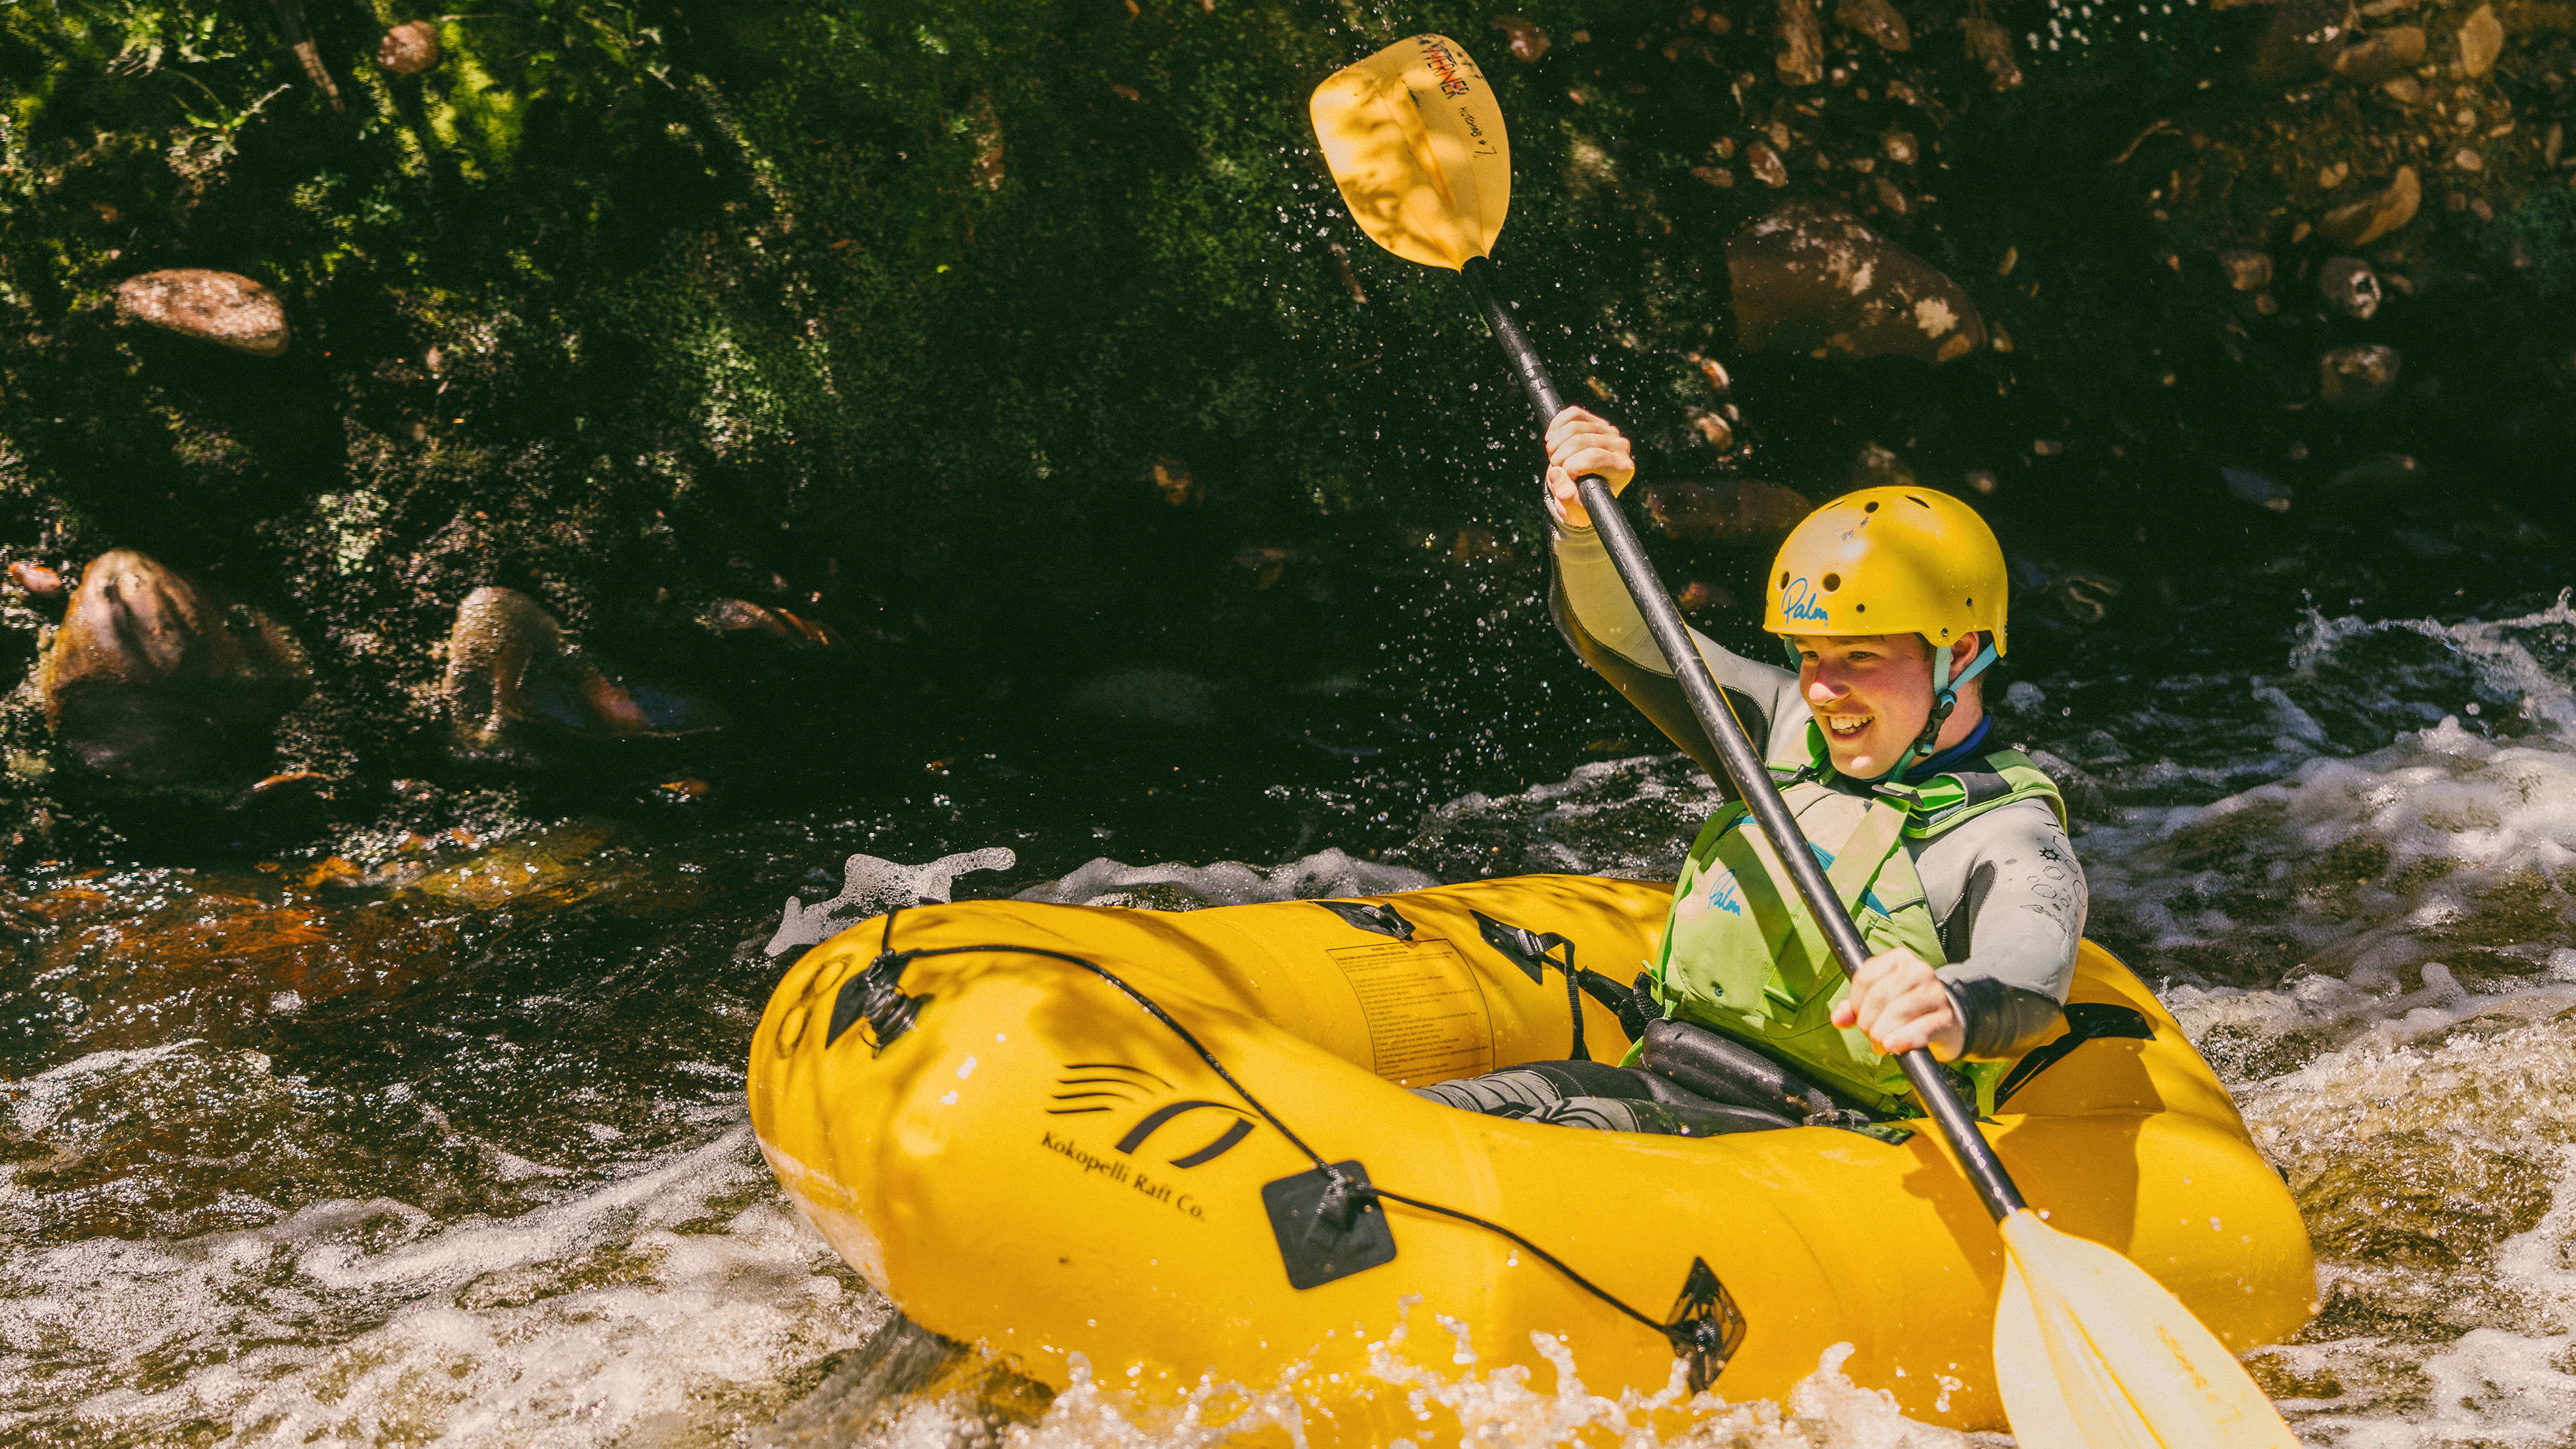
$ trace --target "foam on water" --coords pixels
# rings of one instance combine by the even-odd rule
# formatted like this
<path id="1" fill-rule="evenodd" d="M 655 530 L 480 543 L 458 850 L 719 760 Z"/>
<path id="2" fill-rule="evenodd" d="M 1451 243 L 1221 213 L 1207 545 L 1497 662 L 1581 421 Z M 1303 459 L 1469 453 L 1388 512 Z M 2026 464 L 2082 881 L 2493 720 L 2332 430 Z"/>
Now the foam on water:
<path id="1" fill-rule="evenodd" d="M 2298 1340 L 2252 1359 L 2306 1441 L 2355 1449 L 2564 1445 L 2576 1414 L 2576 1040 L 2576 714 L 2576 611 L 2557 606 L 2497 623 L 2310 618 L 2274 674 L 2175 676 L 2114 706 L 2088 707 L 2084 680 L 2016 681 L 2002 719 L 2071 786 L 2099 935 L 2149 978 L 2236 1092 L 2257 1140 L 2291 1180 L 2319 1249 L 2323 1313 Z M 283 1161 L 349 1108 L 322 1085 L 278 1076 L 263 1052 L 195 1038 L 71 1059 L 0 1087 L 0 1438 L 29 1443 L 737 1444 L 819 1397 L 888 1311 L 782 1202 L 751 1144 L 725 1067 L 685 1054 L 599 1133 L 674 1142 L 608 1168 L 559 1165 L 456 1130 L 406 1083 L 369 1090 L 425 1124 L 415 1136 L 341 1138 L 449 1154 L 437 1191 L 387 1171 L 352 1192 L 296 1191 Z M 1555 784 L 1441 806 L 1388 862 L 1326 850 L 1283 865 L 1091 863 L 1019 891 L 1027 899 L 1173 908 L 1373 893 L 1530 869 L 1668 876 L 1714 792 L 1685 761 L 1656 757 L 1587 764 Z M 1379 1356 L 1386 1386 L 1489 1443 L 1929 1449 L 1972 1441 L 1908 1421 L 1829 1358 L 1786 1404 L 1715 1406 L 1593 1394 L 1553 1346 L 1554 1373 L 1478 1368 L 1465 1345 L 1454 1376 Z M 1112 1384 L 998 1397 L 988 1378 L 887 1404 L 869 1443 L 1197 1447 L 1245 1421 L 1300 1422 L 1298 1387 L 1207 1386 L 1181 1410 L 1142 1413 Z M 154 1172 L 239 1123 L 249 1145 L 204 1194 L 79 1178 L 78 1168 L 153 1147 Z M 746 1035 L 753 998 L 705 1029 Z"/>
<path id="2" fill-rule="evenodd" d="M 0 1297 L 0 1427 L 15 1422 L 27 1443 L 157 1443 L 178 1432 L 232 1444 L 372 1443 L 578 1445 L 614 1442 L 718 1442 L 767 1419 L 809 1385 L 812 1367 L 864 1335 L 886 1312 L 773 1192 L 744 1122 L 648 1170 L 510 1218 L 435 1222 L 420 1209 L 389 1199 L 322 1201 L 255 1228 L 170 1241 L 90 1239 L 7 1260 L 8 1280 L 44 1291 Z M 157 1053 L 96 1054 L 19 1085 L 19 1126 L 31 1132 L 76 1084 L 133 1058 L 188 1050 L 184 1043 Z"/>
<path id="3" fill-rule="evenodd" d="M 1595 1394 L 1584 1385 L 1571 1353 L 1549 1334 L 1532 1334 L 1532 1345 L 1552 1368 L 1544 1383 L 1523 1365 L 1480 1370 L 1467 1327 L 1443 1318 L 1439 1327 L 1456 1338 L 1455 1373 L 1429 1370 L 1398 1353 L 1405 1330 L 1369 1348 L 1372 1388 L 1396 1394 L 1424 1428 L 1419 1443 L 1460 1442 L 1500 1449 L 1616 1444 L 1625 1449 L 1962 1449 L 2002 1437 L 1960 1434 L 1905 1419 L 1887 1393 L 1857 1386 L 1841 1371 L 1851 1346 L 1832 1347 L 1784 1405 L 1766 1401 L 1742 1404 L 1689 1394 L 1677 1364 L 1673 1379 L 1656 1393 Z M 1101 1383 L 1077 1355 L 1070 1385 L 1034 1416 L 1000 1417 L 971 1387 L 923 1393 L 883 1416 L 866 1442 L 909 1449 L 990 1443 L 1014 1449 L 1205 1449 L 1265 1429 L 1302 1449 L 1320 1426 L 1302 1369 L 1267 1391 L 1203 1381 L 1174 1405 L 1143 1408 L 1114 1385 Z M 1390 1445 L 1412 1449 L 1417 1440 L 1397 1437 Z"/>

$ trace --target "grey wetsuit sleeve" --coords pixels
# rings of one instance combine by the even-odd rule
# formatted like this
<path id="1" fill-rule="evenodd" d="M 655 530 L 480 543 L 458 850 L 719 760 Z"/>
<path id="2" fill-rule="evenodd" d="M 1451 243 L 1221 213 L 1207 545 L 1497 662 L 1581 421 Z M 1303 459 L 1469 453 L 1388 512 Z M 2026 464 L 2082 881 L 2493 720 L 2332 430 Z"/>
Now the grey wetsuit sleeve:
<path id="1" fill-rule="evenodd" d="M 1716 781 L 1727 784 L 1716 750 L 1689 710 L 1671 665 L 1653 640 L 1596 531 L 1556 525 L 1553 538 L 1552 618 L 1575 651 Z M 1809 710 L 1798 696 L 1795 673 L 1738 657 L 1694 630 L 1690 636 L 1738 717 L 1771 758 L 1804 753 Z"/>
<path id="2" fill-rule="evenodd" d="M 2005 1059 L 2027 1051 L 2062 1021 L 2088 905 L 2083 870 L 2053 812 L 2043 801 L 2023 800 L 1994 810 L 1924 844 L 1915 859 L 1950 962 L 1939 970 L 1966 1024 L 1966 1057 Z"/>

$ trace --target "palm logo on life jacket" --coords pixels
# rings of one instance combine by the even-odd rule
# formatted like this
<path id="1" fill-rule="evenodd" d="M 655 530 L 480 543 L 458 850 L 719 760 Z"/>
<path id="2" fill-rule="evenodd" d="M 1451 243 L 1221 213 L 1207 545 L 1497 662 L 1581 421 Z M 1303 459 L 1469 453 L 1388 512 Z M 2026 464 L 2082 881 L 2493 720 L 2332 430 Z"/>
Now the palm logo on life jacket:
<path id="1" fill-rule="evenodd" d="M 1829 1016 L 1850 990 L 1825 940 L 1742 802 L 1730 802 L 1709 821 L 1689 853 L 1660 951 L 1650 970 L 1654 998 L 1665 1014 L 1706 1026 L 1792 1063 L 1845 1097 L 1882 1112 L 1912 1112 L 1911 1089 L 1894 1060 L 1881 1056 L 1859 1029 L 1833 1027 Z M 1834 787 L 1820 731 L 1811 726 L 1808 760 L 1772 762 L 1774 781 L 1872 954 L 1903 948 L 1938 967 L 1946 957 L 1908 847 L 2018 800 L 2041 799 L 2064 817 L 2057 789 L 2025 756 L 2010 750 L 1991 750 L 1963 769 L 1914 785 L 1880 783 L 1863 790 Z M 1987 1110 L 2005 1064 L 1976 1062 L 1961 1065 Z"/>
<path id="2" fill-rule="evenodd" d="M 1708 906 L 1739 916 L 1743 913 L 1741 896 L 1733 873 L 1721 869 L 1714 873 L 1707 899 Z"/>

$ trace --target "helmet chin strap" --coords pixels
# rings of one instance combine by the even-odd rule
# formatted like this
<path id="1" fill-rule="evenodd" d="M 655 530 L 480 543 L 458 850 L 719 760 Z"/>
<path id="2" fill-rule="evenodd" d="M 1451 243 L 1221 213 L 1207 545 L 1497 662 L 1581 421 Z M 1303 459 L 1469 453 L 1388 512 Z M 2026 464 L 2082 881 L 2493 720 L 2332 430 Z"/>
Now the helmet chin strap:
<path id="1" fill-rule="evenodd" d="M 1998 658 L 1990 633 L 1982 640 L 1982 648 L 1969 665 L 1954 678 L 1950 677 L 1950 651 L 1925 639 L 1930 650 L 1934 701 L 1925 726 L 1892 768 L 1877 778 L 1884 780 L 1900 780 L 1916 764 L 1934 753 L 1938 738 L 1957 705 L 1957 688 L 1983 671 Z"/>
<path id="2" fill-rule="evenodd" d="M 1954 680 L 1949 674 L 1950 652 L 1925 638 L 1931 657 L 1931 669 L 1935 700 L 1924 728 L 1891 768 L 1863 784 L 1882 780 L 1901 780 L 1906 771 L 1935 752 L 1934 745 L 1957 704 L 1956 688 L 1984 671 L 1999 658 L 1990 633 L 1985 634 L 1980 652 Z M 1803 668 L 1803 656 L 1796 645 L 1784 637 L 1782 643 L 1793 671 Z"/>

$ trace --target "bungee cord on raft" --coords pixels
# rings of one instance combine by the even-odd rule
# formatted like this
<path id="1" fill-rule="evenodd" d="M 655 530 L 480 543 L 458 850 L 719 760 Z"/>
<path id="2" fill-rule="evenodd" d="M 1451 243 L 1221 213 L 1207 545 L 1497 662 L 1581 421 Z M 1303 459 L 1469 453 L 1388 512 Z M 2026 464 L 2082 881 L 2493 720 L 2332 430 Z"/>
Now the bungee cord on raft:
<path id="1" fill-rule="evenodd" d="M 1341 1231 L 1370 1206 L 1388 1200 L 1494 1233 L 1533 1255 L 1592 1297 L 1666 1339 L 1689 1366 L 1689 1386 L 1696 1393 L 1712 1383 L 1725 1346 L 1722 1324 L 1689 1308 L 1703 1265 L 1696 1265 L 1679 1314 L 1670 1322 L 1653 1317 L 1593 1281 L 1558 1256 L 1507 1226 L 1456 1208 L 1355 1179 L 1321 1155 L 1253 1093 L 1192 1032 L 1145 993 L 1094 960 L 1049 948 L 996 943 L 895 951 L 890 943 L 899 908 L 885 915 L 878 956 L 840 988 L 860 987 L 859 1009 L 846 1015 L 836 1000 L 829 1036 L 860 1018 L 869 1021 L 879 1048 L 909 1028 L 918 1005 L 899 990 L 902 972 L 914 960 L 978 953 L 1020 955 L 1060 961 L 1098 976 L 1174 1034 L 1237 1095 L 1323 1175 L 1326 1185 L 1318 1216 Z M 1572 973 L 1568 970 L 1569 1004 L 1581 1022 Z"/>

